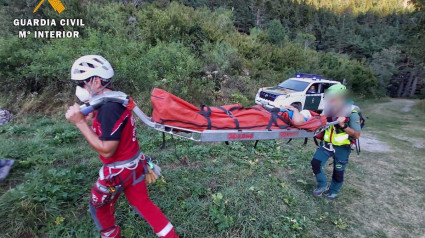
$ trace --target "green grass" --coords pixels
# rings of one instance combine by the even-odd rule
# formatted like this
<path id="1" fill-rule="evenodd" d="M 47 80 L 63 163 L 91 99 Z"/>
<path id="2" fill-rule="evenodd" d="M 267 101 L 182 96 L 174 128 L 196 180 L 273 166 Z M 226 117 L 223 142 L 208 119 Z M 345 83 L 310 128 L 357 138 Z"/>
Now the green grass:
<path id="1" fill-rule="evenodd" d="M 398 152 L 392 154 L 364 152 L 360 158 L 354 155 L 348 167 L 345 184 L 338 201 L 328 202 L 321 198 L 312 198 L 311 193 L 316 184 L 309 164 L 315 148 L 311 141 L 306 147 L 302 146 L 302 140 L 296 140 L 287 145 L 282 141 L 261 141 L 257 148 L 253 149 L 253 142 L 234 142 L 227 146 L 221 143 L 199 144 L 176 138 L 176 147 L 179 158 L 186 156 L 188 160 L 183 161 L 176 158 L 172 141 L 168 139 L 168 147 L 161 151 L 161 134 L 140 125 L 138 132 L 141 148 L 145 153 L 158 159 L 163 170 L 164 180 L 149 186 L 151 199 L 160 207 L 175 226 L 178 234 L 182 237 L 341 237 L 351 236 L 389 237 L 394 235 L 386 226 L 373 224 L 372 219 L 384 220 L 401 231 L 397 235 L 419 234 L 424 229 L 418 229 L 417 223 L 387 218 L 391 214 L 396 213 L 397 201 L 402 198 L 415 202 L 421 201 L 420 196 L 423 175 L 410 172 L 411 165 L 423 169 L 414 159 L 404 159 L 405 166 L 401 166 L 392 174 L 380 174 L 389 178 L 377 178 L 371 169 L 375 162 L 391 160 L 403 153 L 403 148 L 397 148 Z M 73 126 L 61 117 L 31 117 L 0 127 L 0 157 L 15 159 L 16 163 L 7 180 L 0 185 L 0 237 L 99 237 L 88 212 L 89 193 L 101 164 L 97 156 Z M 122 197 L 117 204 L 117 222 L 122 228 L 124 237 L 155 237 L 148 224 L 141 220 Z M 391 182 L 398 186 L 412 185 L 419 191 L 408 194 L 416 197 L 412 200 L 399 193 L 395 200 L 390 196 L 380 196 L 382 207 L 373 198 L 382 190 L 372 189 L 376 184 L 375 178 L 382 182 L 380 189 L 391 189 Z M 382 118 L 375 114 L 368 103 L 363 103 L 368 117 L 368 131 L 384 129 L 384 124 L 396 123 L 394 119 Z M 408 216 L 409 210 L 400 209 L 401 215 L 394 215 L 394 218 Z M 410 156 L 417 159 L 424 150 L 419 149 Z M 415 110 L 411 117 L 423 113 Z M 331 172 L 331 166 L 326 166 L 328 176 Z M 412 130 L 415 138 L 421 134 Z M 395 139 L 391 137 L 387 143 L 393 143 Z M 370 214 L 374 210 L 373 215 L 365 216 L 361 213 Z M 404 121 L 403 126 L 412 125 Z"/>
<path id="2" fill-rule="evenodd" d="M 425 112 L 425 99 L 421 99 L 423 100 L 418 101 L 415 106 L 415 110 L 416 109 L 419 111 Z"/>

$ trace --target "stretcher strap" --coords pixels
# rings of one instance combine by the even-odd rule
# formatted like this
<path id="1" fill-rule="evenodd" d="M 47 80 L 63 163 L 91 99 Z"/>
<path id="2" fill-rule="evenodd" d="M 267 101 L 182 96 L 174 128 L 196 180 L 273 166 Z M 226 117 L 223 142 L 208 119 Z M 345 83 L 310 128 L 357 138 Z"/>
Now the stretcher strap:
<path id="1" fill-rule="evenodd" d="M 233 110 L 241 109 L 244 107 L 240 107 L 236 106 L 231 108 L 232 109 L 227 110 L 223 107 L 221 106 L 217 107 L 224 112 L 234 120 L 236 129 L 239 130 L 240 126 L 239 128 L 239 122 L 237 118 L 236 119 L 232 113 Z"/>
<path id="2" fill-rule="evenodd" d="M 292 125 L 292 124 L 291 122 L 280 115 L 278 114 L 280 113 L 277 113 L 277 117 L 281 120 L 283 121 L 288 125 L 282 126 L 279 127 L 283 129 L 284 129 Z"/>
<path id="3" fill-rule="evenodd" d="M 198 113 L 202 115 L 206 118 L 208 124 L 207 129 L 210 130 L 211 130 L 211 121 L 210 117 L 211 113 L 211 108 L 207 105 L 202 105 L 200 108 L 201 112 Z M 204 110 L 206 107 L 206 111 Z"/>
<path id="4" fill-rule="evenodd" d="M 221 110 L 234 119 L 235 127 L 221 127 L 213 125 L 210 117 L 212 113 L 211 107 L 207 105 L 203 105 L 199 108 L 200 110 L 199 114 L 205 117 L 207 124 L 199 124 L 191 122 L 178 120 L 165 119 L 161 118 L 160 120 L 160 124 L 164 124 L 176 122 L 189 125 L 195 126 L 200 128 L 209 130 L 214 129 L 219 130 L 236 129 L 240 130 L 262 128 L 266 127 L 269 132 L 274 125 L 281 129 L 285 129 L 293 125 L 289 120 L 279 115 L 280 111 L 279 109 L 270 111 L 268 112 L 271 114 L 271 118 L 267 124 L 256 125 L 252 126 L 247 126 L 241 127 L 238 119 L 233 115 L 232 111 L 240 109 L 243 109 L 243 107 L 237 106 L 233 107 L 228 110 L 223 107 L 216 107 Z M 287 125 L 279 125 L 277 118 L 285 123 Z M 256 107 L 252 107 L 250 108 L 260 111 L 264 111 Z"/>
<path id="5" fill-rule="evenodd" d="M 279 127 L 280 129 L 284 129 L 290 126 L 291 125 L 290 121 L 287 120 L 283 117 L 279 115 L 280 110 L 278 109 L 273 109 L 269 112 L 271 112 L 271 117 L 267 126 L 266 129 L 270 131 L 274 123 L 274 125 Z M 279 119 L 286 123 L 286 125 L 279 125 L 277 121 L 277 119 Z"/>

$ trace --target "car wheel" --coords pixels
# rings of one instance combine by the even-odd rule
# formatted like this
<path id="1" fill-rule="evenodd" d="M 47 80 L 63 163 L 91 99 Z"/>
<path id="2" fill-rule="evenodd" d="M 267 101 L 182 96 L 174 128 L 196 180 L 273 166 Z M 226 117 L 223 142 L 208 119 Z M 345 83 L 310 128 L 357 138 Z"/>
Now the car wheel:
<path id="1" fill-rule="evenodd" d="M 301 103 L 293 103 L 290 105 L 296 108 L 300 111 L 302 110 L 301 107 Z"/>

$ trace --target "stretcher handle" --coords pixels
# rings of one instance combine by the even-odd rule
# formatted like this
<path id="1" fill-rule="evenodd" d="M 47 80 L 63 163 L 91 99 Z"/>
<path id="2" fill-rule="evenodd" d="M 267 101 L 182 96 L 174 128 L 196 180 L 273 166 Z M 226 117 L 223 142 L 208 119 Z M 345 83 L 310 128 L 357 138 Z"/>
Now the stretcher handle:
<path id="1" fill-rule="evenodd" d="M 95 96 L 89 100 L 90 101 L 80 106 L 81 113 L 84 115 L 87 115 L 92 112 L 98 108 L 103 104 L 107 102 L 114 102 L 122 104 L 126 107 L 129 102 L 130 102 L 130 98 L 127 94 L 117 91 L 109 91 L 111 92 L 107 92 L 100 95 Z"/>
<path id="2" fill-rule="evenodd" d="M 337 121 L 334 121 L 326 123 L 326 125 L 322 127 L 321 127 L 314 131 L 314 134 L 317 135 L 321 133 L 327 129 L 331 126 L 333 126 L 339 124 L 339 122 Z"/>
<path id="3" fill-rule="evenodd" d="M 93 106 L 89 105 L 90 106 L 82 105 L 81 104 L 80 109 L 82 114 L 86 116 L 87 115 L 95 110 Z"/>
<path id="4" fill-rule="evenodd" d="M 329 122 L 328 124 L 329 126 L 334 125 L 336 125 L 340 123 L 337 121 L 332 121 L 334 122 Z"/>

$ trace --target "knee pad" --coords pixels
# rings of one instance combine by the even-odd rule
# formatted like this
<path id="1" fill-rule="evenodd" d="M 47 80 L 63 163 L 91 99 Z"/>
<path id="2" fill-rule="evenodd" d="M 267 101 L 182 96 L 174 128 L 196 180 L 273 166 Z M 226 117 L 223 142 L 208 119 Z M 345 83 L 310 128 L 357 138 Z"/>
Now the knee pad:
<path id="1" fill-rule="evenodd" d="M 338 183 L 339 183 L 343 182 L 344 178 L 344 171 L 342 171 L 334 170 L 333 173 L 333 177 L 332 175 L 333 180 L 334 180 Z"/>
<path id="2" fill-rule="evenodd" d="M 117 225 L 114 226 L 101 231 L 101 238 L 121 238 L 120 229 L 121 228 Z"/>
<path id="3" fill-rule="evenodd" d="M 97 189 L 93 188 L 91 194 L 90 205 L 94 207 L 94 208 L 98 208 L 110 202 L 111 198 L 111 194 L 105 193 L 102 192 Z"/>
<path id="4" fill-rule="evenodd" d="M 311 162 L 313 173 L 316 174 L 316 175 L 321 173 L 321 161 L 315 158 L 313 158 L 313 160 Z"/>
<path id="5" fill-rule="evenodd" d="M 91 198 L 90 203 L 93 207 L 98 208 L 103 206 L 112 202 L 117 195 L 118 197 L 123 190 L 124 189 L 120 186 L 118 187 L 114 193 L 110 193 L 105 186 L 100 185 L 96 184 L 93 188 L 92 186 L 91 194 Z"/>
<path id="6" fill-rule="evenodd" d="M 95 205 L 94 207 L 90 201 L 89 206 L 89 210 L 93 221 L 94 221 L 96 227 L 100 232 L 103 229 L 100 222 L 98 217 L 97 216 L 97 211 Z"/>

